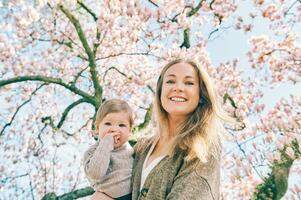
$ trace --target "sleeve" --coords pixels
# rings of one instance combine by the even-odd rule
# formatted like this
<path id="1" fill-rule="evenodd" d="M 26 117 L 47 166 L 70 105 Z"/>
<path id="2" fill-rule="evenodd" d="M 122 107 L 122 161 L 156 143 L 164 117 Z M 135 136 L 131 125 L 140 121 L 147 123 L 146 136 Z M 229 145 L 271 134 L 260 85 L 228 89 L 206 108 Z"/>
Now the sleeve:
<path id="1" fill-rule="evenodd" d="M 178 174 L 175 178 L 171 190 L 166 199 L 167 200 L 175 200 L 179 199 L 184 200 L 218 200 L 220 195 L 219 193 L 220 177 L 220 169 L 219 160 L 212 160 L 208 162 L 210 163 L 203 164 L 198 161 L 198 163 L 191 166 L 189 163 L 183 164 Z"/>
<path id="2" fill-rule="evenodd" d="M 109 166 L 111 152 L 114 148 L 113 144 L 114 144 L 113 136 L 108 134 L 97 143 L 93 145 L 85 152 L 83 161 L 84 169 L 85 173 L 88 178 L 95 179 L 101 179 L 106 173 Z"/>

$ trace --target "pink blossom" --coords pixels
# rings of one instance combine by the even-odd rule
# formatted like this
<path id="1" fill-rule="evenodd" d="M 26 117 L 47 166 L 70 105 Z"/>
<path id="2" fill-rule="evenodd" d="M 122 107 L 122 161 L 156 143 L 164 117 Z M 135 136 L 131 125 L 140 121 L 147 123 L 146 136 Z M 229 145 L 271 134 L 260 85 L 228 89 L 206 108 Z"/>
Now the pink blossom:
<path id="1" fill-rule="evenodd" d="M 292 159 L 296 158 L 295 157 L 294 151 L 291 147 L 287 147 L 285 152 L 286 152 L 287 155 Z"/>

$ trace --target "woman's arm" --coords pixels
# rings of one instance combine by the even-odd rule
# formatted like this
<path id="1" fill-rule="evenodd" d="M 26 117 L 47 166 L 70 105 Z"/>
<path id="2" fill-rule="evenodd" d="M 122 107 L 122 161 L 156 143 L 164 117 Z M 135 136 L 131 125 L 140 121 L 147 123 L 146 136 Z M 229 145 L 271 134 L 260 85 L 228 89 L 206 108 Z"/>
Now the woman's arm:
<path id="1" fill-rule="evenodd" d="M 99 142 L 92 146 L 85 152 L 83 162 L 84 166 L 84 170 L 86 174 L 89 178 L 95 179 L 99 179 L 105 175 L 109 166 L 110 158 L 111 151 L 114 149 L 114 140 L 112 134 L 108 134 L 103 137 Z"/>

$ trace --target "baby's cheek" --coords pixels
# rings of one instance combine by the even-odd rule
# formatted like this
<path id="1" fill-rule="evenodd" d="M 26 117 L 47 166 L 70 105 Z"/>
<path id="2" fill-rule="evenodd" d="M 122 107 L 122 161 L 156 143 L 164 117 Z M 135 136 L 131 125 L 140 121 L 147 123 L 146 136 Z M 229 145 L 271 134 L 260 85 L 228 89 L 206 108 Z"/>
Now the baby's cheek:
<path id="1" fill-rule="evenodd" d="M 104 131 L 99 131 L 99 135 L 102 139 L 106 134 L 106 132 Z"/>

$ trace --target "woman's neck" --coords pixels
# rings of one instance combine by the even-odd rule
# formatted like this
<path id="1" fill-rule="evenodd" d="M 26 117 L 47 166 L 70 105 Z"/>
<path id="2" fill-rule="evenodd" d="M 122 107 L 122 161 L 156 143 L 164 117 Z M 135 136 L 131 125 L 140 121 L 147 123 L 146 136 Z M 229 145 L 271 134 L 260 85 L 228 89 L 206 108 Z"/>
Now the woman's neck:
<path id="1" fill-rule="evenodd" d="M 180 125 L 185 119 L 183 116 L 168 116 L 168 131 L 167 129 L 168 133 L 167 131 L 163 136 L 164 139 L 171 139 L 175 136 L 177 129 Z"/>

